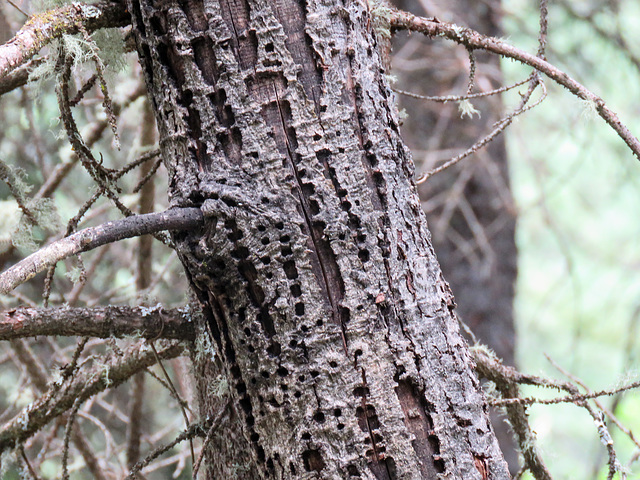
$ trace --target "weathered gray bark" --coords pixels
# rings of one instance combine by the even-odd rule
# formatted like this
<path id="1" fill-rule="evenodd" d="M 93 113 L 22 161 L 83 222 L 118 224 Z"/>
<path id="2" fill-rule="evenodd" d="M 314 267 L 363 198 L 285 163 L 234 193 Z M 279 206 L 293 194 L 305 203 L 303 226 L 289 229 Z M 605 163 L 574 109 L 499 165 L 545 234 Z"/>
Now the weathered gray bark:
<path id="1" fill-rule="evenodd" d="M 399 136 L 390 94 L 382 74 L 367 6 L 358 2 L 267 0 L 229 1 L 129 0 L 138 47 L 157 117 L 174 206 L 201 206 L 210 220 L 206 229 L 176 235 L 179 253 L 193 286 L 216 349 L 216 358 L 207 364 L 211 352 L 201 346 L 195 356 L 203 416 L 213 416 L 224 401 L 212 394 L 218 361 L 229 382 L 232 406 L 227 425 L 211 446 L 207 467 L 209 478 L 324 478 L 412 479 L 417 478 L 498 479 L 510 477 L 487 418 L 485 404 L 452 312 L 453 300 L 430 245 L 425 219 L 412 181 L 413 163 Z"/>

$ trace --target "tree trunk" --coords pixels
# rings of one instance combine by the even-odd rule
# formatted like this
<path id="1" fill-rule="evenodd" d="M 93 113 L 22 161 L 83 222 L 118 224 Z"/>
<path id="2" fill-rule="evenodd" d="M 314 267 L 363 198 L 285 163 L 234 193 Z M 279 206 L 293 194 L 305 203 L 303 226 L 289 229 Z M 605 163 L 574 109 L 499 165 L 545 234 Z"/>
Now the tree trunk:
<path id="1" fill-rule="evenodd" d="M 420 478 L 495 479 L 510 478 L 488 420 L 487 408 L 472 369 L 469 355 L 452 313 L 455 304 L 435 258 L 414 184 L 412 158 L 399 137 L 397 120 L 375 46 L 374 24 L 364 3 L 353 2 L 343 6 L 330 0 L 290 1 L 130 0 L 138 48 L 157 118 L 173 206 L 201 206 L 208 219 L 205 229 L 176 235 L 177 248 L 199 302 L 215 351 L 215 360 L 201 337 L 194 356 L 203 417 L 214 417 L 223 402 L 215 393 L 220 384 L 214 362 L 219 362 L 230 389 L 231 406 L 228 421 L 209 449 L 207 469 L 211 479 L 242 478 L 403 479 Z"/>

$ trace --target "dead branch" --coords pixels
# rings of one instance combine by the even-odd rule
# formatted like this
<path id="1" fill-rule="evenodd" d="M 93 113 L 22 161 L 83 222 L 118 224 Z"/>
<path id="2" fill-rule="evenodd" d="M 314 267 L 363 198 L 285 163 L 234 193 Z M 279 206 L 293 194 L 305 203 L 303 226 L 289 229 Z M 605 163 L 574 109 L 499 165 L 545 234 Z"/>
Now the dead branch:
<path id="1" fill-rule="evenodd" d="M 33 277 L 40 272 L 62 260 L 78 253 L 89 251 L 103 245 L 124 239 L 167 230 L 171 231 L 195 228 L 203 223 L 203 214 L 199 208 L 177 208 L 157 213 L 142 215 L 134 215 L 126 218 L 85 229 L 50 244 L 24 259 L 0 275 L 0 293 L 5 294 Z"/>
<path id="2" fill-rule="evenodd" d="M 0 452 L 19 445 L 38 431 L 52 420 L 63 414 L 71 408 L 76 401 L 82 402 L 107 389 L 116 387 L 138 372 L 148 368 L 157 361 L 152 350 L 146 345 L 138 345 L 126 351 L 123 357 L 110 357 L 105 363 L 85 372 L 76 374 L 64 388 L 54 384 L 49 388 L 53 393 L 48 392 L 30 405 L 0 430 Z M 161 359 L 175 358 L 183 353 L 184 347 L 178 343 L 170 343 L 157 352 Z"/>
<path id="3" fill-rule="evenodd" d="M 119 27 L 127 25 L 130 21 L 130 16 L 120 3 L 112 2 L 103 2 L 90 5 L 78 3 L 73 3 L 57 9 L 32 16 L 15 36 L 8 42 L 0 47 L 0 78 L 5 76 L 29 60 L 42 48 L 54 39 L 64 34 L 74 34 L 80 32 L 82 28 L 90 32 L 107 27 Z"/>
<path id="4" fill-rule="evenodd" d="M 479 376 L 493 382 L 504 399 L 519 398 L 519 384 L 541 384 L 549 387 L 548 382 L 541 378 L 524 375 L 513 368 L 505 365 L 482 349 L 476 347 L 473 351 L 477 371 Z M 530 427 L 525 405 L 516 403 L 506 405 L 507 417 L 515 435 L 524 459 L 524 468 L 529 469 L 536 480 L 552 480 L 552 477 L 546 466 L 535 441 L 535 434 Z"/>
<path id="5" fill-rule="evenodd" d="M 422 33 L 430 37 L 443 37 L 464 46 L 468 49 L 480 49 L 513 59 L 536 69 L 564 87 L 577 97 L 592 103 L 598 113 L 616 132 L 624 141 L 636 157 L 640 160 L 640 142 L 619 119 L 616 113 L 611 110 L 602 99 L 567 74 L 543 59 L 512 46 L 496 38 L 483 35 L 471 29 L 453 24 L 440 21 L 436 18 L 419 17 L 407 12 L 392 9 L 389 19 L 389 24 L 392 29 L 413 31 Z"/>
<path id="6" fill-rule="evenodd" d="M 50 308 L 46 309 L 25 307 L 5 311 L 0 314 L 0 341 L 39 336 L 78 336 L 100 338 L 139 336 L 149 339 L 164 339 L 191 340 L 195 338 L 193 326 L 186 311 L 178 309 L 164 309 L 160 307 L 143 307 L 110 306 L 90 308 Z"/>

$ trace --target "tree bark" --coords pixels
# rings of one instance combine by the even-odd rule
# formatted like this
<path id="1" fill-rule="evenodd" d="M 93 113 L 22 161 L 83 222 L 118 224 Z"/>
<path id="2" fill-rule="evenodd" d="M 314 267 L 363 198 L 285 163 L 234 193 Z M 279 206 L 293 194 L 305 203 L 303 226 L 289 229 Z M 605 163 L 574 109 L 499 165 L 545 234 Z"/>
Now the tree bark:
<path id="1" fill-rule="evenodd" d="M 328 0 L 290 1 L 129 0 L 137 44 L 159 128 L 173 206 L 201 206 L 208 219 L 205 228 L 174 235 L 178 251 L 196 295 L 215 350 L 215 359 L 202 337 L 194 354 L 202 415 L 212 417 L 224 402 L 215 393 L 218 364 L 224 372 L 232 406 L 224 433 L 211 443 L 207 468 L 209 478 L 247 478 L 400 479 L 423 478 L 496 479 L 510 478 L 487 417 L 487 408 L 453 314 L 453 298 L 436 260 L 413 182 L 413 162 L 399 135 L 397 121 L 376 48 L 372 21 L 366 5 L 355 1 L 344 5 Z"/>

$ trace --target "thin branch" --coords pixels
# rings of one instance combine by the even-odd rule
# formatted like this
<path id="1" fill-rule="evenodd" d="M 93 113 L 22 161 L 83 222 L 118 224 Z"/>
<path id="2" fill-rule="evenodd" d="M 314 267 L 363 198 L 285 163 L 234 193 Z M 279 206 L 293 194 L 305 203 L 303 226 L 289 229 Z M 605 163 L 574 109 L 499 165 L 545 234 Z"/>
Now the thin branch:
<path id="1" fill-rule="evenodd" d="M 172 231 L 195 228 L 203 223 L 203 214 L 199 208 L 177 208 L 157 213 L 142 215 L 135 215 L 82 230 L 74 234 L 54 242 L 29 256 L 4 272 L 0 276 L 0 293 L 5 294 L 32 278 L 38 273 L 62 260 L 78 253 L 89 251 L 103 245 L 124 239 L 167 230 Z"/>
<path id="2" fill-rule="evenodd" d="M 544 405 L 551 405 L 565 403 L 578 403 L 605 396 L 610 396 L 631 390 L 640 388 L 640 380 L 620 387 L 608 390 L 591 391 L 586 393 L 575 393 L 570 395 L 548 399 L 541 399 L 532 397 L 512 398 L 507 398 L 488 402 L 493 406 L 514 404 L 531 405 L 535 404 Z"/>
<path id="3" fill-rule="evenodd" d="M 109 306 L 90 308 L 50 308 L 46 309 L 25 307 L 6 311 L 0 314 L 0 340 L 14 340 L 20 338 L 40 336 L 78 336 L 98 338 L 105 338 L 131 336 L 139 336 L 149 339 L 166 339 L 191 340 L 195 338 L 193 325 L 187 312 L 179 309 L 164 309 L 160 307 L 143 307 Z"/>
<path id="4" fill-rule="evenodd" d="M 518 87 L 530 81 L 530 77 L 526 78 L 513 84 L 505 86 L 489 91 L 470 94 L 460 95 L 436 96 L 426 96 L 403 90 L 393 88 L 393 92 L 412 98 L 437 102 L 441 103 L 454 102 L 476 98 L 481 98 L 496 95 Z"/>
<path id="5" fill-rule="evenodd" d="M 495 124 L 495 128 L 486 136 L 475 143 L 462 153 L 450 159 L 441 165 L 427 172 L 416 180 L 416 184 L 420 184 L 424 182 L 434 175 L 443 171 L 453 166 L 489 143 L 506 129 L 513 121 L 515 117 L 539 105 L 546 97 L 547 93 L 543 82 L 539 79 L 537 74 L 534 71 L 534 78 L 530 79 L 531 84 L 529 89 L 523 97 L 518 108 Z M 542 97 L 532 104 L 528 105 L 527 104 L 534 90 L 539 84 L 543 90 Z"/>
<path id="6" fill-rule="evenodd" d="M 64 34 L 74 34 L 79 32 L 83 26 L 88 32 L 107 27 L 121 27 L 130 23 L 130 16 L 120 3 L 112 2 L 104 2 L 90 5 L 78 3 L 73 3 L 57 9 L 32 16 L 15 36 L 8 42 L 0 47 L 0 78 L 2 78 L 29 60 L 42 48 L 54 39 Z"/>
<path id="7" fill-rule="evenodd" d="M 477 370 L 479 376 L 495 383 L 497 389 L 505 400 L 520 397 L 519 384 L 523 383 L 550 386 L 554 386 L 548 380 L 538 377 L 524 375 L 513 368 L 505 365 L 480 347 L 472 350 Z M 523 456 L 525 464 L 524 468 L 529 469 L 536 480 L 552 480 L 552 477 L 545 464 L 541 454 L 536 444 L 535 434 L 529 424 L 525 406 L 518 403 L 506 404 L 505 410 Z"/>
<path id="8" fill-rule="evenodd" d="M 404 29 L 419 32 L 431 37 L 444 37 L 468 48 L 484 50 L 515 60 L 532 67 L 566 88 L 574 95 L 593 104 L 600 117 L 616 131 L 638 159 L 640 159 L 640 142 L 619 119 L 616 113 L 611 110 L 602 99 L 567 74 L 543 59 L 512 46 L 496 38 L 485 36 L 471 29 L 440 21 L 435 18 L 429 18 L 419 17 L 407 12 L 396 10 L 392 10 L 390 17 L 390 25 L 392 29 Z"/>
<path id="9" fill-rule="evenodd" d="M 107 389 L 116 387 L 127 380 L 136 373 L 147 368 L 155 363 L 156 359 L 152 351 L 146 346 L 139 345 L 128 350 L 123 358 L 115 357 L 107 358 L 106 362 L 89 371 L 75 376 L 70 382 L 69 386 L 62 391 L 59 386 L 53 385 L 50 390 L 37 400 L 33 402 L 15 418 L 2 427 L 0 431 L 0 453 L 21 443 L 33 435 L 51 421 L 63 414 L 73 406 L 76 401 L 82 402 Z M 173 358 L 182 354 L 184 350 L 183 346 L 174 342 L 158 352 L 158 356 L 163 359 Z"/>
<path id="10" fill-rule="evenodd" d="M 203 428 L 207 428 L 200 424 L 192 425 L 172 441 L 171 442 L 152 451 L 149 455 L 139 462 L 131 469 L 129 474 L 124 480 L 131 480 L 135 479 L 137 474 L 146 466 L 150 464 L 152 461 L 171 449 L 176 445 L 188 439 L 190 440 L 199 436 L 204 436 L 204 432 Z"/>

